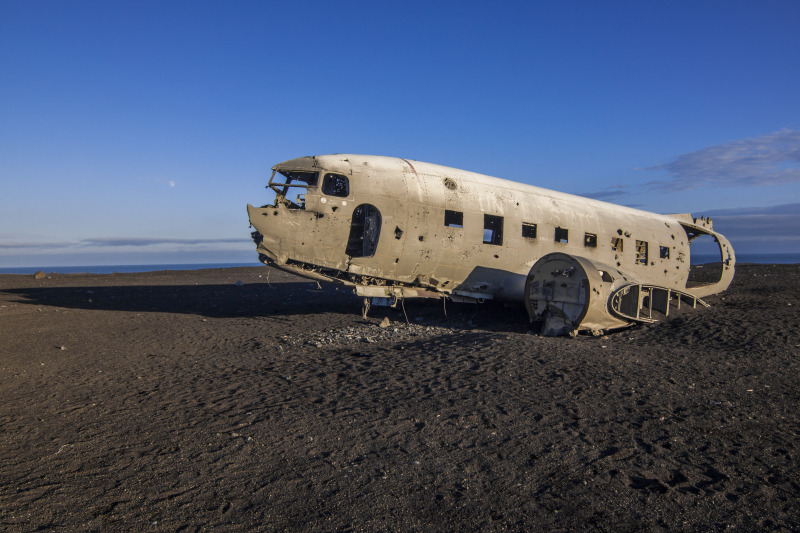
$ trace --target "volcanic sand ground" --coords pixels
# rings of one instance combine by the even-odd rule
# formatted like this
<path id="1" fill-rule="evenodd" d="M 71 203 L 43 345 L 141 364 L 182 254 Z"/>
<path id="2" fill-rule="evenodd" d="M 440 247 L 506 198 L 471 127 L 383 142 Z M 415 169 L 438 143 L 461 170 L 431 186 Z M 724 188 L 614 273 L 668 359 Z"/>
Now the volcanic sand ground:
<path id="1" fill-rule="evenodd" d="M 0 524 L 3 530 L 124 531 L 463 531 L 467 530 L 600 531 L 800 531 L 800 364 L 800 265 L 740 265 L 730 291 L 707 299 L 710 309 L 683 309 L 668 321 L 598 337 L 544 338 L 529 333 L 525 310 L 500 306 L 407 302 L 403 309 L 373 308 L 363 320 L 360 301 L 346 290 L 308 282 L 264 267 L 103 275 L 0 276 Z"/>

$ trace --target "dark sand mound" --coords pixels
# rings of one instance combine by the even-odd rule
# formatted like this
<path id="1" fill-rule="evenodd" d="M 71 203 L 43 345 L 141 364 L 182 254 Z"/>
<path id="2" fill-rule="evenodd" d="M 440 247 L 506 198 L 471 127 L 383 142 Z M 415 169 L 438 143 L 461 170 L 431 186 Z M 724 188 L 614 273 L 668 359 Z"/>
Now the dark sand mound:
<path id="1" fill-rule="evenodd" d="M 441 304 L 406 303 L 408 326 L 401 310 L 374 309 L 362 320 L 360 300 L 346 292 L 261 268 L 103 275 L 0 276 L 0 528 L 7 530 L 264 531 L 482 530 L 719 531 L 800 530 L 800 385 L 800 296 L 800 265 L 742 265 L 729 292 L 708 299 L 711 309 L 683 310 L 669 321 L 601 337 L 543 338 L 528 334 L 525 310 L 490 306 L 448 305 L 446 319 Z M 378 327 L 386 315 L 393 321 L 388 328 Z"/>

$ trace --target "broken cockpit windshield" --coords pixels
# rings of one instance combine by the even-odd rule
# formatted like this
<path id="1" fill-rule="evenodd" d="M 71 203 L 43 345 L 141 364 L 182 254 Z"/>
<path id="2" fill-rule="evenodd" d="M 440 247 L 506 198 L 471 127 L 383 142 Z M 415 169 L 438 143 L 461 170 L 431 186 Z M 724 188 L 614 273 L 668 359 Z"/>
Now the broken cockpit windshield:
<path id="1" fill-rule="evenodd" d="M 268 187 L 274 191 L 276 195 L 275 200 L 275 205 L 282 204 L 292 209 L 305 209 L 305 194 L 308 189 L 317 185 L 318 177 L 318 172 L 281 170 L 273 172 Z"/>

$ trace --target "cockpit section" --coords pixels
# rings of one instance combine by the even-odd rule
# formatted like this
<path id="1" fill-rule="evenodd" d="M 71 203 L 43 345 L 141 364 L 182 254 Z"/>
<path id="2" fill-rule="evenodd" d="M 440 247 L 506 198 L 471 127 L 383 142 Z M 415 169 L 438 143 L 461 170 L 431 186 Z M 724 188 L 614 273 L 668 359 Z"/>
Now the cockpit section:
<path id="1" fill-rule="evenodd" d="M 280 170 L 276 169 L 273 173 L 268 184 L 268 188 L 275 192 L 275 201 L 274 206 L 283 205 L 290 209 L 306 209 L 306 196 L 311 190 L 316 190 L 319 184 L 320 176 L 324 171 L 286 170 Z M 350 181 L 348 177 L 337 173 L 328 172 L 323 175 L 320 188 L 323 195 L 331 197 L 346 198 L 350 196 Z"/>
<path id="2" fill-rule="evenodd" d="M 309 268 L 327 279 L 349 278 L 348 270 L 354 258 L 370 258 L 376 256 L 382 223 L 381 213 L 375 205 L 356 202 L 359 190 L 354 191 L 354 177 L 346 166 L 337 163 L 334 168 L 326 168 L 313 158 L 298 158 L 274 166 L 266 188 L 270 193 L 264 205 L 258 208 L 248 206 L 249 219 L 255 230 L 252 236 L 262 261 L 289 270 L 301 269 L 304 276 Z"/>

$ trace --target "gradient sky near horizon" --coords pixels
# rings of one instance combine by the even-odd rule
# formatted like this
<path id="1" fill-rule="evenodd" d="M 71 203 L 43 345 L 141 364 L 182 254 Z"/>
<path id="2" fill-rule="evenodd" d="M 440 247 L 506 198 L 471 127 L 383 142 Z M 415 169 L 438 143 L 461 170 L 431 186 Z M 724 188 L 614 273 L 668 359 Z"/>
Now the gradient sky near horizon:
<path id="1" fill-rule="evenodd" d="M 800 1 L 588 2 L 380 2 L 0 1 L 0 267 L 256 261 L 244 205 L 265 203 L 271 165 L 299 156 L 332 153 L 357 153 L 396 156 L 455 167 L 658 212 L 711 215 L 739 253 L 800 253 Z"/>

